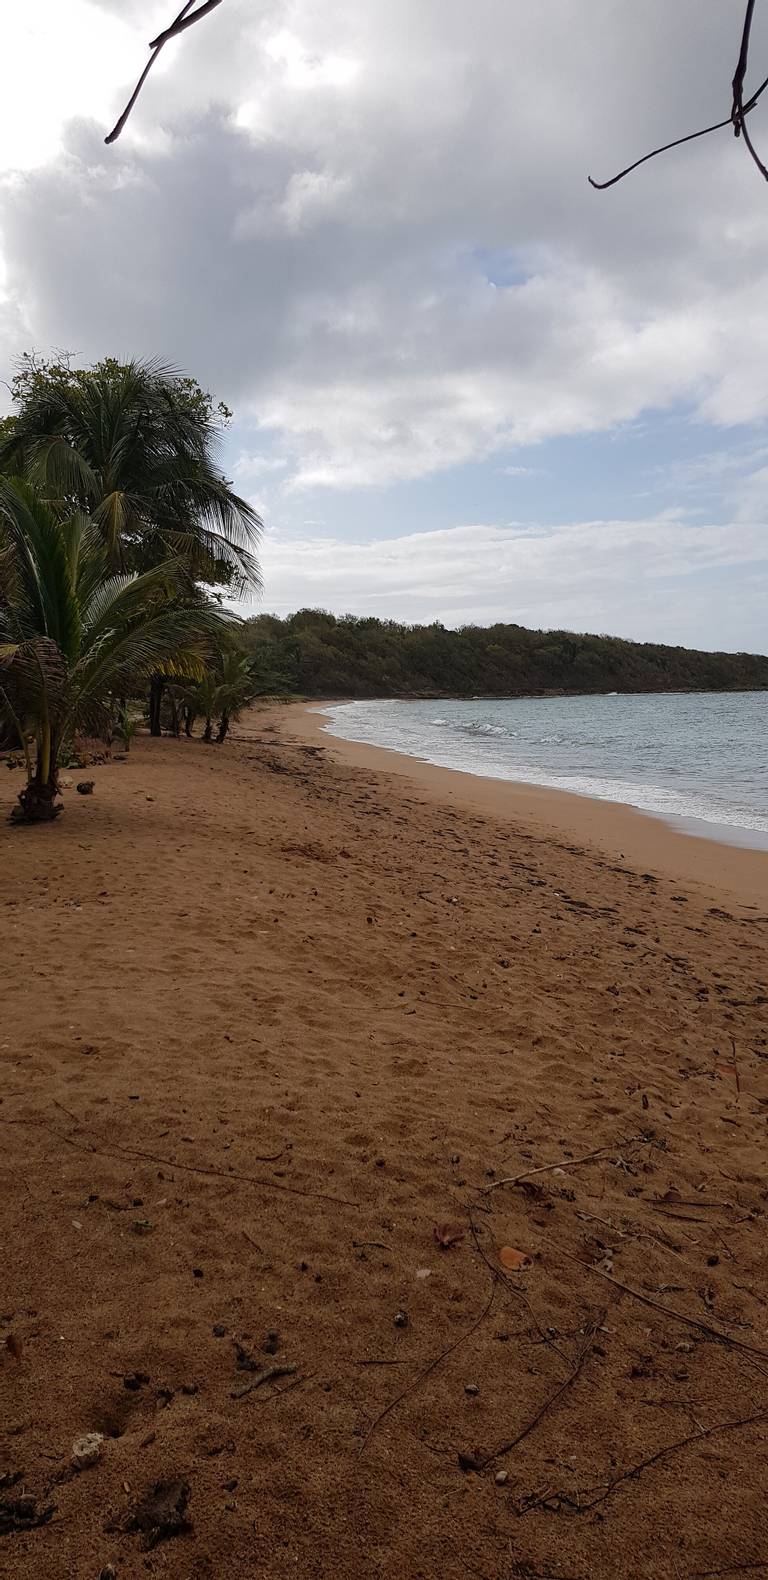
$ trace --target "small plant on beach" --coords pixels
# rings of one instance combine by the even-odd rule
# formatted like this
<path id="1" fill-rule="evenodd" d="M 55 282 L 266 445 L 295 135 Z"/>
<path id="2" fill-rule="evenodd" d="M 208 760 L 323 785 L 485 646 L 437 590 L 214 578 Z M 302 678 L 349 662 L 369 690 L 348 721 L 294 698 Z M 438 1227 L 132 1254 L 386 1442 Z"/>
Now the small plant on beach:
<path id="1" fill-rule="evenodd" d="M 261 687 L 249 656 L 234 646 L 228 645 L 222 650 L 199 683 L 185 689 L 184 704 L 188 735 L 192 733 L 194 718 L 201 717 L 205 720 L 202 740 L 211 743 L 216 725 L 216 742 L 221 745 L 226 739 L 231 723 L 237 720 L 244 709 L 261 694 Z"/>
<path id="2" fill-rule="evenodd" d="M 130 751 L 131 742 L 140 728 L 141 720 L 139 715 L 131 711 L 124 701 L 118 708 L 116 718 L 116 732 L 121 740 L 126 754 Z"/>
<path id="3" fill-rule="evenodd" d="M 98 524 L 79 510 L 62 519 L 28 482 L 0 476 L 0 715 L 15 731 L 25 759 L 27 782 L 13 816 L 19 822 L 49 821 L 58 814 L 58 770 L 61 752 L 76 730 L 105 735 L 112 719 L 115 697 L 129 694 L 157 672 L 188 681 L 204 677 L 205 659 L 232 619 L 216 605 L 185 601 L 186 566 L 172 559 L 140 574 L 113 573 Z"/>

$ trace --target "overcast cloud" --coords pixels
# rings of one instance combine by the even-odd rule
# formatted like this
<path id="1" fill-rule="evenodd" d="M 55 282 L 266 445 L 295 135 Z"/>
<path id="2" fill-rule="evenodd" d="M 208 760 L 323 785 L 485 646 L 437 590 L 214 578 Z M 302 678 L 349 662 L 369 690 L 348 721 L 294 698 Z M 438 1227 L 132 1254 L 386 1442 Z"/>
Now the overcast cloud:
<path id="1" fill-rule="evenodd" d="M 24 346 L 161 356 L 194 372 L 238 410 L 229 464 L 268 516 L 265 607 L 307 603 L 450 621 L 506 618 L 737 647 L 763 647 L 766 500 L 768 194 L 737 143 L 725 134 L 668 155 L 604 195 L 587 187 L 587 172 L 602 177 L 654 144 L 726 113 L 742 0 L 407 0 L 231 0 L 164 53 L 121 140 L 108 150 L 101 141 L 144 62 L 146 42 L 174 10 L 153 0 L 29 0 L 22 17 L 5 18 L 0 85 L 0 235 L 5 283 L 0 305 L 0 357 L 6 369 Z M 762 20 L 752 49 L 765 74 L 768 32 Z M 616 469 L 615 438 L 630 433 L 627 468 Z M 768 111 L 753 129 L 768 145 Z"/>

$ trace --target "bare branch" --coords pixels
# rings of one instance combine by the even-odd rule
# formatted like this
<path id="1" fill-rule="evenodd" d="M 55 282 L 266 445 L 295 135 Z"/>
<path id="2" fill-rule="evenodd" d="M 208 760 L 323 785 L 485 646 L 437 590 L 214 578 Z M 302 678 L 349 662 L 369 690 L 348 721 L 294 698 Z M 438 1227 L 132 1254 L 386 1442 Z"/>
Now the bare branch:
<path id="1" fill-rule="evenodd" d="M 151 55 L 126 106 L 112 130 L 105 138 L 105 143 L 110 144 L 118 139 L 133 109 L 149 73 L 165 43 L 177 36 L 209 13 L 220 4 L 222 0 L 205 0 L 192 15 L 188 15 L 196 0 L 188 0 L 169 27 L 154 40 L 150 44 Z"/>
<path id="2" fill-rule="evenodd" d="M 190 9 L 189 5 L 185 6 L 180 16 L 162 33 L 149 44 L 151 49 L 158 49 L 172 38 L 177 36 L 203 18 L 219 5 L 223 0 L 204 0 L 199 9 L 185 19 L 185 13 Z"/>
<path id="3" fill-rule="evenodd" d="M 732 108 L 728 117 L 711 125 L 660 146 L 630 164 L 609 180 L 601 183 L 588 176 L 589 185 L 598 190 L 604 190 L 616 184 L 644 163 L 667 151 L 731 125 L 737 138 L 743 134 L 746 148 L 763 176 L 768 181 L 768 170 L 757 154 L 746 126 L 746 117 L 754 108 L 768 86 L 767 77 L 745 103 L 743 95 L 745 78 L 748 65 L 751 32 L 756 0 L 747 0 L 745 15 L 738 59 L 732 83 Z"/>
<path id="4" fill-rule="evenodd" d="M 733 124 L 730 116 L 725 119 L 691 134 L 686 135 L 658 147 L 635 161 L 607 181 L 599 182 L 588 176 L 588 183 L 597 190 L 604 190 L 612 186 L 646 162 L 669 150 Z"/>
<path id="5" fill-rule="evenodd" d="M 759 157 L 755 149 L 745 122 L 746 109 L 743 99 L 744 82 L 748 64 L 751 31 L 754 14 L 755 0 L 748 0 L 738 61 L 732 84 L 733 94 L 732 117 L 736 137 L 743 133 L 744 142 L 754 162 L 766 180 L 768 180 L 768 170 Z"/>

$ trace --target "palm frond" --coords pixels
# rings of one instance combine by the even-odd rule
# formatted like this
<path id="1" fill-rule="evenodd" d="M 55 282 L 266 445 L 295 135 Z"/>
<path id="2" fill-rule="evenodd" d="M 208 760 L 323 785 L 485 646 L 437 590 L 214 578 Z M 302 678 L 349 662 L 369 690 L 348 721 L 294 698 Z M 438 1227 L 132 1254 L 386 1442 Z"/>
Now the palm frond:
<path id="1" fill-rule="evenodd" d="M 0 477 L 0 532 L 11 552 L 17 589 L 15 609 L 21 636 L 43 635 L 56 642 L 65 655 L 74 656 L 79 649 L 80 635 L 79 611 L 70 569 L 66 543 L 55 515 L 30 484 L 20 479 Z"/>

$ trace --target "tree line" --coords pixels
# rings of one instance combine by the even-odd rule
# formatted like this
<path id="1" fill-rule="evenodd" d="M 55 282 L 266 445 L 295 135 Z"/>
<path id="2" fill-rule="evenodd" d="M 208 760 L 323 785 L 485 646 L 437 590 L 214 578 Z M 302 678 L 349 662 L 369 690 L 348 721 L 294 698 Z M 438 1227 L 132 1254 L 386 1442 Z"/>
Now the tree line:
<path id="1" fill-rule="evenodd" d="M 314 697 L 438 697 L 547 695 L 574 693 L 756 690 L 768 689 L 768 657 L 743 653 L 711 652 L 559 630 L 533 630 L 514 623 L 448 629 L 441 624 L 411 625 L 371 617 L 341 616 L 316 609 L 302 609 L 284 619 L 265 613 L 243 623 L 240 640 L 251 654 L 262 690 L 274 694 L 296 694 Z"/>

